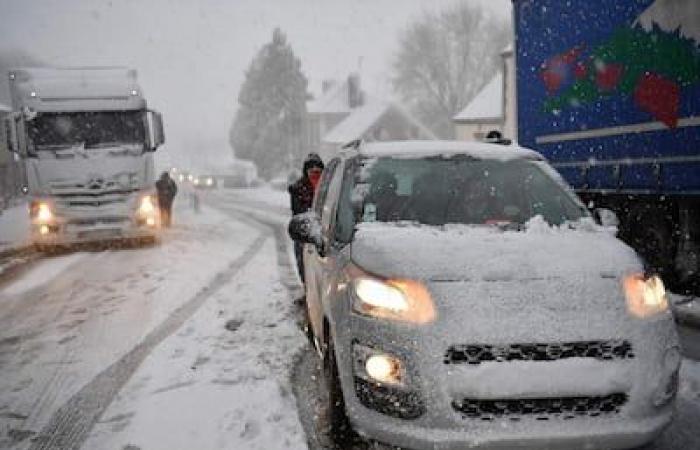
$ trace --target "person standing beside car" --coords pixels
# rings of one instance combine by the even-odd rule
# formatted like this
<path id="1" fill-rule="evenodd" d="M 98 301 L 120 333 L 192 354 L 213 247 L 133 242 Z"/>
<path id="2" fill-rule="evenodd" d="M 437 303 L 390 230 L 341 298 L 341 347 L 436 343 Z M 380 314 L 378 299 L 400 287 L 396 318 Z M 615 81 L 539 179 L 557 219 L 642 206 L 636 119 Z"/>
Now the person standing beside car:
<path id="1" fill-rule="evenodd" d="M 177 186 L 173 179 L 170 177 L 168 172 L 163 172 L 160 178 L 156 183 L 156 187 L 161 220 L 162 224 L 166 227 L 170 227 L 172 214 L 172 205 L 177 192 Z"/>
<path id="2" fill-rule="evenodd" d="M 322 159 L 317 153 L 310 153 L 303 162 L 302 174 L 300 178 L 288 187 L 290 197 L 292 214 L 295 215 L 305 213 L 311 209 L 315 192 L 319 183 L 324 166 Z M 294 247 L 299 275 L 303 284 L 304 280 L 304 271 L 302 249 L 303 251 L 303 243 L 299 241 L 294 241 Z"/>

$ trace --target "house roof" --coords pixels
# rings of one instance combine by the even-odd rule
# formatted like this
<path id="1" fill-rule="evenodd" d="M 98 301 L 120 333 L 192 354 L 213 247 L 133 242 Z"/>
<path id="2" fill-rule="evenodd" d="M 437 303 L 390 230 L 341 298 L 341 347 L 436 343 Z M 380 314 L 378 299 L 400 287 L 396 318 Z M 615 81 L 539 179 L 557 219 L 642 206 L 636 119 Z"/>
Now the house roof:
<path id="1" fill-rule="evenodd" d="M 342 144 L 359 138 L 377 122 L 391 106 L 389 103 L 377 100 L 371 100 L 364 105 L 354 109 L 347 117 L 328 132 L 323 138 L 323 142 Z"/>
<path id="2" fill-rule="evenodd" d="M 323 113 L 348 113 L 351 109 L 348 102 L 348 83 L 346 81 L 341 83 L 337 83 L 326 92 L 319 97 L 307 103 L 307 111 L 310 113 L 322 114 Z"/>
<path id="3" fill-rule="evenodd" d="M 503 75 L 500 70 L 484 87 L 470 103 L 458 114 L 453 119 L 456 123 L 465 122 L 502 119 L 504 114 L 503 107 Z"/>

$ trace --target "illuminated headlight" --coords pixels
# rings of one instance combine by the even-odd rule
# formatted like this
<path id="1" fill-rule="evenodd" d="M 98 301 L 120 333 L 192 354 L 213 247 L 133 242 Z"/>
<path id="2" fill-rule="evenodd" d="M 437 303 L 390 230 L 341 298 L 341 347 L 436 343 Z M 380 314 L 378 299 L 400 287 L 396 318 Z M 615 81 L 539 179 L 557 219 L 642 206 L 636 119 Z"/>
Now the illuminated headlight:
<path id="1" fill-rule="evenodd" d="M 150 194 L 142 197 L 139 206 L 138 211 L 140 215 L 146 216 L 153 215 L 155 211 L 155 206 L 153 198 Z"/>
<path id="2" fill-rule="evenodd" d="M 213 184 L 213 179 L 211 178 L 207 178 L 206 183 L 207 186 L 212 186 Z"/>
<path id="3" fill-rule="evenodd" d="M 367 381 L 389 385 L 404 385 L 406 376 L 405 368 L 402 362 L 398 357 L 358 344 L 354 344 L 354 369 L 355 375 Z"/>
<path id="4" fill-rule="evenodd" d="M 182 182 L 186 179 L 185 178 L 183 174 L 180 174 L 179 177 L 179 181 Z"/>
<path id="5" fill-rule="evenodd" d="M 427 323 L 435 320 L 435 311 L 433 301 L 426 287 L 421 283 L 416 281 L 399 279 L 395 280 L 382 280 L 366 277 L 355 278 L 352 283 L 353 309 L 356 313 L 386 319 L 418 323 Z"/>
<path id="6" fill-rule="evenodd" d="M 200 184 L 200 180 L 197 178 L 196 177 L 193 181 L 193 184 L 196 186 Z"/>
<path id="7" fill-rule="evenodd" d="M 48 225 L 41 225 L 39 229 L 40 234 L 43 235 L 47 235 L 50 231 L 50 229 Z"/>
<path id="8" fill-rule="evenodd" d="M 188 177 L 188 181 L 192 182 L 194 180 L 194 176 L 191 174 L 189 174 Z"/>
<path id="9" fill-rule="evenodd" d="M 46 223 L 53 220 L 53 214 L 50 207 L 48 203 L 42 203 L 44 202 L 38 204 L 36 212 L 36 220 L 40 222 Z"/>
<path id="10" fill-rule="evenodd" d="M 630 313 L 636 317 L 641 318 L 647 318 L 659 314 L 668 310 L 668 302 L 664 285 L 661 279 L 656 275 L 648 277 L 641 274 L 635 274 L 624 277 L 623 286 L 626 299 L 627 308 Z"/>

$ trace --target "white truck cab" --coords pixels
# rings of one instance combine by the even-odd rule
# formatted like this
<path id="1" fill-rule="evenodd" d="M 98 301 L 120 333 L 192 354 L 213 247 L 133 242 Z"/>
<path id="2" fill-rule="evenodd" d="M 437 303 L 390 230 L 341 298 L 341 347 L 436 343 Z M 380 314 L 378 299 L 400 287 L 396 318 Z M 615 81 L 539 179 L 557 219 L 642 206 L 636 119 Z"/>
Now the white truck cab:
<path id="1" fill-rule="evenodd" d="M 155 241 L 159 221 L 154 184 L 155 179 L 153 153 L 164 141 L 161 114 L 148 109 L 134 69 L 124 68 L 32 68 L 12 70 L 9 74 L 13 111 L 4 122 L 9 149 L 25 161 L 27 187 L 30 198 L 31 234 L 33 241 L 40 249 L 83 242 L 129 239 Z"/>

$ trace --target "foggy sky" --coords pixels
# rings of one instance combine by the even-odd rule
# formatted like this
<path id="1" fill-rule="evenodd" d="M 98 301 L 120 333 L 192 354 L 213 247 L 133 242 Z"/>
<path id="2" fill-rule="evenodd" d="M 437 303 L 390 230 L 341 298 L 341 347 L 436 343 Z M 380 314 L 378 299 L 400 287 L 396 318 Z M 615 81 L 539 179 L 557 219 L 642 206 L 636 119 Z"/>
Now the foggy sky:
<path id="1" fill-rule="evenodd" d="M 137 69 L 150 106 L 163 112 L 167 136 L 165 151 L 159 151 L 159 160 L 176 162 L 197 161 L 195 150 L 228 155 L 228 130 L 237 106 L 236 97 L 246 69 L 255 53 L 271 38 L 272 30 L 278 26 L 282 28 L 301 62 L 313 93 L 319 93 L 321 80 L 328 78 L 342 78 L 361 67 L 363 88 L 382 94 L 389 94 L 388 77 L 400 30 L 424 11 L 439 10 L 455 0 L 83 0 L 0 0 L 0 46 L 23 49 L 53 66 L 126 65 Z M 510 0 L 464 0 L 483 4 L 495 14 L 506 18 L 510 15 Z"/>

